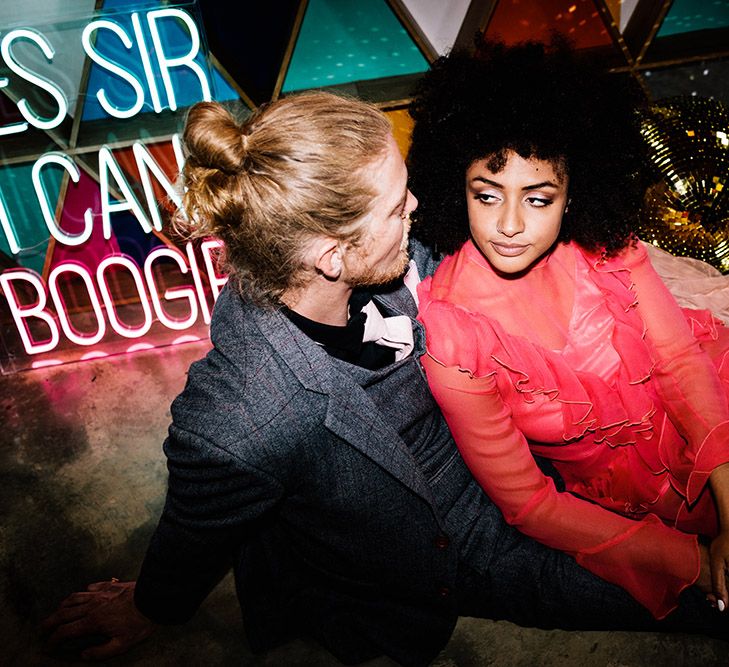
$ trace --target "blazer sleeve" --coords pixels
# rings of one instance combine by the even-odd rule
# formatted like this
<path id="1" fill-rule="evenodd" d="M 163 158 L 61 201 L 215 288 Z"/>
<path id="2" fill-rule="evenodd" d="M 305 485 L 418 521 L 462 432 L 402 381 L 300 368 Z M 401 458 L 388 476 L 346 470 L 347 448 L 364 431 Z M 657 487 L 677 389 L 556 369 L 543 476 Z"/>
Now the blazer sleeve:
<path id="1" fill-rule="evenodd" d="M 430 247 L 425 245 L 416 238 L 411 236 L 409 243 L 409 257 L 415 262 L 418 269 L 420 280 L 433 274 L 440 263 L 442 258 L 433 251 Z"/>
<path id="2" fill-rule="evenodd" d="M 135 593 L 135 602 L 139 610 L 150 619 L 161 624 L 183 623 L 191 618 L 201 603 L 232 565 L 234 551 L 247 541 L 256 526 L 275 505 L 282 494 L 281 484 L 269 474 L 214 441 L 172 424 L 164 449 L 168 459 L 169 481 L 165 506 L 157 528 L 152 538 L 140 572 Z"/>
<path id="3" fill-rule="evenodd" d="M 662 618 L 677 606 L 677 599 L 681 590 L 695 581 L 700 571 L 697 538 L 666 527 L 657 517 L 651 515 L 640 521 L 634 521 L 567 493 L 558 493 L 551 478 L 543 474 L 536 464 L 523 435 L 513 424 L 509 408 L 500 397 L 494 374 L 478 377 L 455 366 L 445 366 L 427 353 L 422 359 L 431 389 L 441 408 L 464 460 L 489 497 L 499 506 L 507 522 L 545 545 L 572 554 L 580 564 L 604 579 L 623 587 L 658 618 Z"/>
<path id="4" fill-rule="evenodd" d="M 690 505 L 697 500 L 714 468 L 729 461 L 729 407 L 727 403 L 727 392 L 711 359 L 695 337 L 684 314 L 652 266 L 643 247 L 628 249 L 625 258 L 637 297 L 636 306 L 646 328 L 646 338 L 654 360 L 653 377 L 658 394 L 670 419 L 686 442 L 685 451 L 661 451 L 662 457 L 673 476 L 673 480 Z"/>

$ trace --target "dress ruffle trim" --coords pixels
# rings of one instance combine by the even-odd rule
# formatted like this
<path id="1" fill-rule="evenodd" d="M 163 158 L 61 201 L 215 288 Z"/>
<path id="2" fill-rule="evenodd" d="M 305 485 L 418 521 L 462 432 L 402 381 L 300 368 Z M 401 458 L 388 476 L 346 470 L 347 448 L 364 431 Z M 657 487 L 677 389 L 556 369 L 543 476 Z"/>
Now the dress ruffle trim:
<path id="1" fill-rule="evenodd" d="M 642 387 L 651 374 L 652 367 L 644 361 L 647 356 L 634 352 L 634 347 L 643 348 L 644 327 L 634 308 L 635 294 L 628 289 L 630 282 L 628 269 L 602 261 L 595 282 L 605 295 L 610 315 L 626 326 L 614 326 L 614 344 L 618 350 L 628 349 L 632 352 L 622 361 L 616 386 L 620 401 L 616 401 L 616 388 L 611 388 L 595 374 L 575 371 L 567 367 L 560 354 L 534 344 L 525 338 L 506 333 L 497 321 L 444 300 L 431 300 L 430 278 L 419 286 L 421 304 L 420 318 L 428 329 L 428 351 L 435 360 L 447 366 L 456 366 L 476 377 L 492 375 L 500 368 L 507 372 L 508 382 L 524 401 L 530 403 L 542 396 L 551 401 L 558 401 L 562 406 L 565 430 L 562 441 L 567 444 L 593 432 L 596 442 L 615 446 L 630 445 L 646 438 L 646 433 L 652 430 L 650 419 L 655 410 L 652 400 Z M 499 373 L 500 390 L 507 380 Z"/>
<path id="2" fill-rule="evenodd" d="M 620 359 L 617 377 L 610 387 L 595 373 L 576 371 L 569 368 L 559 353 L 544 348 L 522 337 L 506 333 L 498 321 L 442 299 L 433 299 L 431 293 L 432 278 L 427 278 L 418 288 L 420 295 L 420 317 L 428 331 L 428 351 L 435 360 L 446 366 L 456 366 L 476 377 L 493 376 L 501 367 L 507 374 L 498 374 L 499 389 L 508 391 L 507 382 L 528 404 L 541 397 L 561 403 L 564 421 L 563 443 L 567 444 L 592 433 L 595 443 L 616 447 L 637 444 L 652 437 L 655 399 L 649 383 L 653 370 L 645 340 L 645 327 L 636 309 L 637 299 L 629 268 L 620 256 L 607 258 L 574 248 L 577 262 L 582 257 L 588 262 L 592 281 L 602 293 L 606 316 L 613 317 L 616 323 L 612 331 L 612 343 Z M 687 310 L 684 314 L 698 340 L 717 339 L 716 321 L 708 311 Z M 645 249 L 640 245 L 631 252 L 631 264 L 648 261 Z M 666 469 L 657 461 L 645 461 L 657 473 Z M 444 265 L 456 258 L 448 257 Z"/>

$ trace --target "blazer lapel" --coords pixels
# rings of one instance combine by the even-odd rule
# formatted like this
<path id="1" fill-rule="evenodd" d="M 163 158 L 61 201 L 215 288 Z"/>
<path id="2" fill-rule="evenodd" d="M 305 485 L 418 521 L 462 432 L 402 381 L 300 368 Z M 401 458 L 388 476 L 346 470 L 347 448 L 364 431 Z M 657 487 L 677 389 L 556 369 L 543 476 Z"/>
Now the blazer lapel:
<path id="1" fill-rule="evenodd" d="M 324 426 L 379 465 L 433 505 L 432 494 L 409 450 L 396 431 L 383 420 L 372 402 L 351 377 L 336 368 L 325 351 L 312 341 L 281 313 L 249 307 L 249 312 L 263 336 L 267 339 L 299 381 L 307 390 L 328 395 L 329 399 Z"/>

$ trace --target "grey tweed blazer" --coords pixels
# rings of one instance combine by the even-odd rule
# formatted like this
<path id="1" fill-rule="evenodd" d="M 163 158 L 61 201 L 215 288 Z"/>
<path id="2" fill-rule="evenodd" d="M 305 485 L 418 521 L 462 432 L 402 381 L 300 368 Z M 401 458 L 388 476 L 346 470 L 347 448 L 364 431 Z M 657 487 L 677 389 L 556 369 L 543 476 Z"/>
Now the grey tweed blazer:
<path id="1" fill-rule="evenodd" d="M 168 459 L 169 483 L 165 508 L 147 552 L 137 586 L 136 601 L 141 611 L 158 623 L 184 623 L 232 564 L 251 648 L 264 649 L 297 634 L 312 635 L 344 662 L 358 662 L 385 652 L 407 666 L 426 664 L 448 640 L 456 619 L 455 601 L 442 593 L 455 586 L 457 555 L 453 549 L 433 546 L 443 529 L 428 486 L 405 443 L 377 412 L 363 390 L 315 344 L 279 312 L 249 305 L 231 290 L 225 288 L 216 305 L 211 331 L 214 349 L 190 369 L 187 387 L 172 405 L 173 422 L 163 449 Z M 416 305 L 408 290 L 401 285 L 375 297 L 390 310 L 415 317 Z M 422 277 L 434 269 L 432 257 L 416 242 L 411 250 Z M 424 336 L 420 324 L 414 321 L 417 337 Z M 423 397 L 428 388 L 420 372 Z"/>

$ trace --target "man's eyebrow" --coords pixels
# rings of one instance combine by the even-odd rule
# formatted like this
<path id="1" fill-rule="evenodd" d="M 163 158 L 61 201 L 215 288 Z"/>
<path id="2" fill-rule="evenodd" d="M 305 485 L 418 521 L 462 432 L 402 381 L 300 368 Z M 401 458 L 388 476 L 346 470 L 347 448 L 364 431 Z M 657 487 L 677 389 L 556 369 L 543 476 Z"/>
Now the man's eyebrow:
<path id="1" fill-rule="evenodd" d="M 537 183 L 524 186 L 521 190 L 526 191 L 545 187 L 560 188 L 559 184 L 548 180 Z M 500 189 L 504 189 L 503 185 L 497 182 L 481 176 L 477 176 L 471 179 L 471 182 L 480 182 L 489 184 Z"/>

